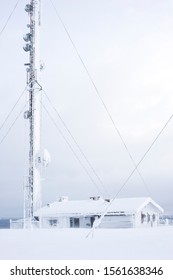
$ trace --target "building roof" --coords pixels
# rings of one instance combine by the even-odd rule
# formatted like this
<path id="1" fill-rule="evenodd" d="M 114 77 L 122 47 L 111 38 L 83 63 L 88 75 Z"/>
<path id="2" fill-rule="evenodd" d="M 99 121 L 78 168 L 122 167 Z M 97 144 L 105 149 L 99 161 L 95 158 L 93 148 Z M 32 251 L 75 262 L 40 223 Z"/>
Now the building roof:
<path id="1" fill-rule="evenodd" d="M 120 198 L 112 200 L 105 200 L 101 197 L 91 198 L 87 200 L 75 200 L 69 201 L 65 196 L 52 203 L 42 208 L 34 213 L 35 216 L 51 217 L 64 216 L 70 216 L 70 215 L 74 216 L 93 215 L 100 215 L 106 212 L 108 214 L 133 214 L 138 212 L 143 209 L 146 205 L 150 203 L 157 208 L 159 212 L 163 212 L 163 209 L 155 202 L 151 198 L 147 197 L 124 198 Z"/>
<path id="2" fill-rule="evenodd" d="M 159 211 L 162 212 L 164 211 L 162 207 L 160 206 L 154 201 L 149 197 L 136 197 L 134 198 L 125 198 L 115 199 L 111 205 L 108 211 L 108 212 L 119 211 L 119 212 L 123 211 L 126 213 L 136 213 L 142 210 L 146 205 L 150 203 L 157 208 L 158 208 Z"/>

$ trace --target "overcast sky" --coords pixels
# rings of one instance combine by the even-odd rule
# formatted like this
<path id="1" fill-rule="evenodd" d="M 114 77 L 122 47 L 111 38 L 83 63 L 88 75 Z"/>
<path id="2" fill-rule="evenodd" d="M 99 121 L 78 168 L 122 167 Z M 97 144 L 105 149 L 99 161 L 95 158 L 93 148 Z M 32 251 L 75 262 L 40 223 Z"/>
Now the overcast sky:
<path id="1" fill-rule="evenodd" d="M 70 0 L 53 0 L 55 5 L 94 82 L 125 142 L 137 164 L 166 122 L 173 113 L 173 18 L 173 0 Z M 113 125 L 69 39 L 62 26 L 49 0 L 42 0 L 41 58 L 45 66 L 42 72 L 42 86 L 94 169 L 102 181 L 109 196 L 114 197 L 134 167 Z M 64 128 L 48 101 L 43 95 L 43 102 L 48 110 L 97 186 L 93 184 L 44 110 L 42 112 L 42 149 L 46 148 L 51 153 L 51 164 L 46 170 L 42 170 L 42 184 L 43 204 L 56 200 L 58 196 L 67 195 L 71 199 L 83 199 L 99 194 L 108 196 L 95 175 Z M 136 171 L 132 177 L 123 189 L 118 197 L 141 196 L 150 196 L 164 208 L 166 212 L 173 214 L 173 121 L 172 119 L 153 147 L 140 165 L 139 169 L 145 182 L 145 185 Z M 24 89 L 26 82 L 26 75 L 24 63 L 28 62 L 28 54 L 24 52 L 22 48 L 24 44 L 22 37 L 28 31 L 26 26 L 29 21 L 28 14 L 23 10 L 28 1 L 21 1 L 0 37 L 0 65 L 1 81 L 0 126 Z M 28 133 L 26 129 L 26 121 L 21 114 L 11 131 L 0 146 L 0 217 L 8 217 L 23 216 L 23 182 L 25 166 L 27 159 L 26 147 L 28 143 Z M 0 131 L 0 142 L 25 104 L 25 97 L 23 97 L 6 123 Z M 16 2 L 15 0 L 6 0 L 0 10 L 0 30 L 2 29 Z"/>

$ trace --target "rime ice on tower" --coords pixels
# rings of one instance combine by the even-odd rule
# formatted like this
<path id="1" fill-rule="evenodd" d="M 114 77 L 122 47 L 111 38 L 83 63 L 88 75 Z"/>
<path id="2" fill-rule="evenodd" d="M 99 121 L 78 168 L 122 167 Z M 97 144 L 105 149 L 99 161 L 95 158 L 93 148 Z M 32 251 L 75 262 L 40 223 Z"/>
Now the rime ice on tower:
<path id="1" fill-rule="evenodd" d="M 29 18 L 29 23 L 26 27 L 29 29 L 23 38 L 26 43 L 23 49 L 29 53 L 29 62 L 25 64 L 27 73 L 27 85 L 29 106 L 28 110 L 24 114 L 24 118 L 29 121 L 29 163 L 28 174 L 27 179 L 24 186 L 24 221 L 29 221 L 28 225 L 30 225 L 33 220 L 33 213 L 41 207 L 41 197 L 40 174 L 41 161 L 40 144 L 40 106 L 41 92 L 42 88 L 40 84 L 40 55 L 39 48 L 40 26 L 40 0 L 31 0 L 29 4 L 26 5 L 25 10 L 28 14 Z"/>

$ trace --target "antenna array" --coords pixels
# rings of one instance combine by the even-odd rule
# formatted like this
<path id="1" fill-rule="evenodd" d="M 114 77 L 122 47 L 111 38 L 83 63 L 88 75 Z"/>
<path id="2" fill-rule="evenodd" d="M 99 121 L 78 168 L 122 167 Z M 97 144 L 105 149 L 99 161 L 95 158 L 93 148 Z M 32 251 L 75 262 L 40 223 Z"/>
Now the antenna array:
<path id="1" fill-rule="evenodd" d="M 41 207 L 41 197 L 40 174 L 41 159 L 40 150 L 40 106 L 41 92 L 42 88 L 40 85 L 40 68 L 39 45 L 40 21 L 40 0 L 31 0 L 30 3 L 25 6 L 25 10 L 28 14 L 29 18 L 29 24 L 27 24 L 27 28 L 30 30 L 22 37 L 26 43 L 24 47 L 23 46 L 24 51 L 29 53 L 29 62 L 25 64 L 26 68 L 27 76 L 27 88 L 28 92 L 29 106 L 28 110 L 24 114 L 24 118 L 29 121 L 29 166 L 28 175 L 26 181 L 24 185 L 24 216 L 25 226 L 27 225 L 27 221 L 29 221 L 29 226 L 34 220 L 34 212 Z"/>

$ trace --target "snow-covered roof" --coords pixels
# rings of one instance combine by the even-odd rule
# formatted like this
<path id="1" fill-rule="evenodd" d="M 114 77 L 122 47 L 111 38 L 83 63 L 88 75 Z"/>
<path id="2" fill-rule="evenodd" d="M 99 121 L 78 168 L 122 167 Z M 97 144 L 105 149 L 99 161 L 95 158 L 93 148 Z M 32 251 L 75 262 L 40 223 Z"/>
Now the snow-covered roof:
<path id="1" fill-rule="evenodd" d="M 123 211 L 126 213 L 136 213 L 140 211 L 147 205 L 150 203 L 157 208 L 161 212 L 163 212 L 163 208 L 162 208 L 154 201 L 149 197 L 136 197 L 134 198 L 125 198 L 115 199 L 111 205 L 108 211 L 108 212 L 119 211 L 119 212 Z"/>
<path id="2" fill-rule="evenodd" d="M 72 215 L 72 216 L 95 215 L 100 215 L 106 211 L 108 215 L 109 214 L 131 214 L 136 213 L 142 210 L 146 205 L 150 203 L 157 208 L 159 212 L 163 212 L 163 209 L 155 202 L 151 198 L 147 197 L 137 197 L 133 198 L 120 198 L 112 200 L 111 202 L 102 198 L 83 200 L 74 200 L 70 201 L 66 199 L 59 200 L 47 205 L 34 213 L 35 216 L 51 217 L 64 216 L 68 216 Z"/>

